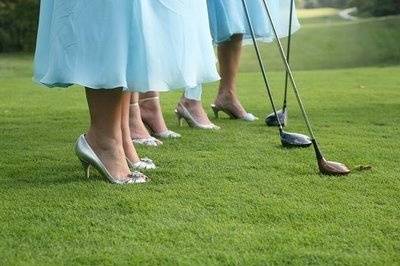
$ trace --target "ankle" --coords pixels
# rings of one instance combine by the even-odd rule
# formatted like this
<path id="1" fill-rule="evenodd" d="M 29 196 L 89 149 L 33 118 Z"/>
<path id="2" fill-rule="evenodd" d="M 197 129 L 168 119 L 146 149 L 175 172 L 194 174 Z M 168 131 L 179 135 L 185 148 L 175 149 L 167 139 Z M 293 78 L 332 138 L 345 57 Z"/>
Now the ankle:
<path id="1" fill-rule="evenodd" d="M 217 98 L 224 99 L 230 99 L 235 98 L 237 97 L 236 90 L 234 89 L 224 89 L 220 88 L 218 93 Z"/>
<path id="2" fill-rule="evenodd" d="M 122 145 L 122 137 L 117 134 L 105 134 L 100 130 L 98 130 L 91 128 L 87 133 L 85 137 L 91 147 L 95 149 L 104 150 L 111 150 L 115 147 L 118 147 Z"/>
<path id="3" fill-rule="evenodd" d="M 147 101 L 142 104 L 140 104 L 140 111 L 141 117 L 139 118 L 143 121 L 151 121 L 155 119 L 158 120 L 160 116 L 161 118 L 162 116 L 162 112 L 161 108 L 158 103 L 152 103 L 151 101 Z"/>
<path id="4" fill-rule="evenodd" d="M 190 99 L 183 97 L 182 96 L 180 103 L 187 108 L 192 108 L 199 107 L 201 105 L 201 101 L 198 101 Z"/>
<path id="5" fill-rule="evenodd" d="M 147 129 L 141 118 L 137 118 L 139 119 L 130 119 L 129 124 L 129 134 L 127 134 L 131 139 L 146 138 L 150 137 L 150 134 Z"/>
<path id="6" fill-rule="evenodd" d="M 124 151 L 126 157 L 130 162 L 135 163 L 139 161 L 140 161 L 140 159 L 136 151 L 133 146 L 132 141 L 131 139 L 127 139 L 123 141 L 123 145 Z"/>
<path id="7" fill-rule="evenodd" d="M 134 130 L 138 128 L 141 128 L 143 123 L 141 119 L 134 118 L 130 118 L 129 121 L 129 127 L 130 131 Z"/>
<path id="8" fill-rule="evenodd" d="M 130 112 L 129 119 L 129 124 L 130 128 L 136 127 L 134 126 L 142 123 L 141 113 L 139 112 Z"/>
<path id="9" fill-rule="evenodd" d="M 159 99 L 158 97 L 154 97 L 150 98 L 147 98 L 140 100 L 138 104 L 140 108 L 141 109 L 145 109 L 154 110 L 159 109 L 160 104 Z"/>

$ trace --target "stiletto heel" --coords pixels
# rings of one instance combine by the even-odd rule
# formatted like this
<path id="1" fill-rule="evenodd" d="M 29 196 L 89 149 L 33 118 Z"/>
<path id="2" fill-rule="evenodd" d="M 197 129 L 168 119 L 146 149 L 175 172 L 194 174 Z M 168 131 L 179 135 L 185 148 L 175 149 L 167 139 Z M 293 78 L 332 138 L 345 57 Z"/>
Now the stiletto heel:
<path id="1" fill-rule="evenodd" d="M 221 128 L 211 123 L 207 125 L 199 123 L 195 119 L 189 111 L 183 104 L 179 103 L 177 108 L 176 108 L 175 112 L 177 116 L 180 126 L 182 126 L 182 120 L 184 119 L 188 124 L 191 127 L 202 129 L 211 130 L 218 130 Z"/>
<path id="2" fill-rule="evenodd" d="M 178 120 L 178 124 L 181 128 L 183 125 L 183 120 L 182 122 L 183 117 L 182 116 L 178 111 L 179 110 L 175 109 L 175 113 Z"/>
<path id="3" fill-rule="evenodd" d="M 94 167 L 101 175 L 108 179 L 111 183 L 118 184 L 128 184 L 143 183 L 147 182 L 148 178 L 144 175 L 138 172 L 129 173 L 131 174 L 126 178 L 117 178 L 112 176 L 90 146 L 86 140 L 85 135 L 81 135 L 78 139 L 75 145 L 75 152 L 77 156 L 81 162 L 87 178 L 90 176 L 90 166 Z"/>
<path id="4" fill-rule="evenodd" d="M 219 116 L 219 113 L 220 109 L 218 109 L 215 105 L 211 105 L 211 107 L 214 113 L 216 119 L 217 118 L 218 120 Z"/>
<path id="5" fill-rule="evenodd" d="M 211 106 L 212 111 L 213 110 L 215 118 L 219 118 L 219 111 L 221 111 L 218 107 L 213 104 Z"/>
<path id="6" fill-rule="evenodd" d="M 80 160 L 85 173 L 86 178 L 90 178 L 90 164 L 82 160 Z"/>

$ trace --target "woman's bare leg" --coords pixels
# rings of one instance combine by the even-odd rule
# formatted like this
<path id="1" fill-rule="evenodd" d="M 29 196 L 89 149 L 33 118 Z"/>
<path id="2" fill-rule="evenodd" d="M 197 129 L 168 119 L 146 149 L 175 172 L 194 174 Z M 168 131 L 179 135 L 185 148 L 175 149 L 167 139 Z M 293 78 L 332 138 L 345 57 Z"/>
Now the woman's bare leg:
<path id="1" fill-rule="evenodd" d="M 232 36 L 231 40 L 230 40 L 223 43 L 218 46 L 218 55 L 220 70 L 221 79 L 219 87 L 219 91 L 214 103 L 218 106 L 221 106 L 227 108 L 232 111 L 237 117 L 242 117 L 247 114 L 245 110 L 242 106 L 237 96 L 236 87 L 236 80 L 239 67 L 242 49 L 242 43 L 243 35 L 240 34 Z"/>
<path id="2" fill-rule="evenodd" d="M 212 124 L 207 115 L 207 114 L 204 109 L 202 103 L 202 95 L 203 89 L 202 85 L 198 85 L 198 86 L 191 88 L 186 88 L 183 96 L 181 97 L 180 104 L 184 106 L 191 114 L 197 122 L 201 124 L 206 125 Z M 178 105 L 177 109 L 179 110 L 180 106 Z"/>
<path id="3" fill-rule="evenodd" d="M 132 162 L 135 163 L 140 161 L 140 159 L 132 142 L 130 127 L 130 105 L 132 96 L 130 92 L 123 92 L 122 99 L 122 105 L 121 124 L 122 134 L 123 146 L 126 157 Z M 131 122 L 134 123 L 135 121 Z"/>
<path id="4" fill-rule="evenodd" d="M 148 92 L 144 93 L 139 93 L 139 103 L 142 121 L 151 128 L 154 133 L 159 133 L 166 132 L 168 129 L 165 122 L 163 115 L 162 110 L 159 99 L 159 92 Z"/>
<path id="5" fill-rule="evenodd" d="M 132 139 L 146 139 L 150 137 L 150 135 L 147 129 L 143 123 L 140 110 L 138 100 L 139 102 L 139 93 L 131 93 L 130 105 L 129 114 L 129 121 L 130 135 Z"/>
<path id="6" fill-rule="evenodd" d="M 87 141 L 112 176 L 121 178 L 126 177 L 131 173 L 127 164 L 123 146 L 121 126 L 122 104 L 122 89 L 106 90 L 95 90 L 87 88 L 86 91 L 86 95 L 90 113 L 90 126 L 86 136 Z"/>
<path id="7" fill-rule="evenodd" d="M 209 119 L 202 105 L 202 102 L 196 100 L 188 99 L 183 96 L 182 95 L 180 102 L 183 106 L 184 105 L 191 114 L 196 120 L 197 122 L 201 124 L 208 125 L 212 123 Z"/>

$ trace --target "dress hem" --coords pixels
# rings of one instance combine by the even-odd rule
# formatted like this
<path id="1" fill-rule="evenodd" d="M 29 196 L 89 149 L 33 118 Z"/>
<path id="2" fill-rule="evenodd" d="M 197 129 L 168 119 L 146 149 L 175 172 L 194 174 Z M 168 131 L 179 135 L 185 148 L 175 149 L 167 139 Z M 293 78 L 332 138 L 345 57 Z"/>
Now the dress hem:
<path id="1" fill-rule="evenodd" d="M 31 79 L 37 84 L 51 88 L 67 88 L 75 85 L 96 90 L 107 89 L 105 90 L 110 90 L 122 88 L 122 91 L 143 93 L 152 91 L 153 92 L 163 92 L 184 90 L 188 88 L 194 88 L 203 84 L 209 83 L 216 82 L 220 80 L 220 78 L 214 78 L 206 79 L 200 82 L 198 81 L 192 84 L 182 84 L 174 86 L 160 86 L 155 89 L 134 89 L 130 87 L 125 83 L 121 84 L 121 83 L 105 86 L 94 85 L 87 82 L 79 81 L 78 80 L 71 82 L 63 82 L 59 83 L 57 82 L 51 83 L 43 81 L 34 77 Z"/>
<path id="2" fill-rule="evenodd" d="M 223 38 L 219 40 L 213 40 L 214 45 L 218 45 L 231 40 L 232 36 L 235 35 L 242 34 L 243 36 L 243 45 L 247 45 L 253 43 L 251 42 L 252 38 L 250 34 L 249 34 L 245 31 L 241 31 L 239 32 L 235 32 L 230 34 L 229 37 Z M 268 43 L 274 42 L 277 39 L 274 37 L 267 37 L 259 35 L 257 35 L 256 38 L 259 42 L 260 41 Z M 285 38 L 289 36 L 288 34 L 280 34 L 280 36 L 278 32 L 278 38 L 280 39 Z M 301 29 L 299 28 L 301 27 L 296 27 L 292 32 L 292 35 Z"/>

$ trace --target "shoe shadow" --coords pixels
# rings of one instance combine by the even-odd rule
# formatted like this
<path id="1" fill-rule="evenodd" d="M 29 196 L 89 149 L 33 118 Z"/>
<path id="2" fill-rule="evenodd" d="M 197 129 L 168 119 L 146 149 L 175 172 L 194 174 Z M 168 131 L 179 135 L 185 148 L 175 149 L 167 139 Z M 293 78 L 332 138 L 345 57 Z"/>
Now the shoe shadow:
<path id="1" fill-rule="evenodd" d="M 0 186 L 4 188 L 13 189 L 19 189 L 27 187 L 36 188 L 54 186 L 63 186 L 68 184 L 88 182 L 80 176 L 74 175 L 76 176 L 56 177 L 51 177 L 51 176 L 39 178 L 9 178 L 0 180 Z"/>
<path id="2" fill-rule="evenodd" d="M 62 186 L 74 184 L 103 181 L 104 179 L 99 175 L 93 173 L 90 178 L 85 178 L 82 173 L 80 169 L 75 168 L 71 167 L 66 167 L 62 173 L 55 173 L 50 171 L 43 176 L 43 169 L 38 174 L 39 170 L 28 171 L 24 171 L 24 173 L 17 172 L 11 173 L 7 176 L 0 179 L 0 187 L 8 189 L 19 189 L 28 187 L 32 188 L 36 188 L 54 186 Z"/>

